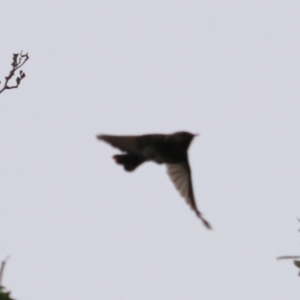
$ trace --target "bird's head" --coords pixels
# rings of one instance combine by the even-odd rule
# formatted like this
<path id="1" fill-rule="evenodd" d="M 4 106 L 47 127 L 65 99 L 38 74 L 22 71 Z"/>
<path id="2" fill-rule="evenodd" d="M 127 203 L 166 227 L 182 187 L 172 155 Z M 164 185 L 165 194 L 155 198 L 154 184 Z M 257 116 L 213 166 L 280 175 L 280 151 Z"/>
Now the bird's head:
<path id="1" fill-rule="evenodd" d="M 184 144 L 187 149 L 194 138 L 195 137 L 199 135 L 200 134 L 194 134 L 184 131 L 180 132 L 177 132 L 173 134 L 179 139 L 177 140 Z"/>

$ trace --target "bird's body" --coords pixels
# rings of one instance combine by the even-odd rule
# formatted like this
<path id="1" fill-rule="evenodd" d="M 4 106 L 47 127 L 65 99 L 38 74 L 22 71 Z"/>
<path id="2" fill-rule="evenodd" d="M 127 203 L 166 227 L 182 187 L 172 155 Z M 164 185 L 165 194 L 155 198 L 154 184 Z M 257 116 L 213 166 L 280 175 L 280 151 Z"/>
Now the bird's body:
<path id="1" fill-rule="evenodd" d="M 125 136 L 101 135 L 97 136 L 98 139 L 103 140 L 108 143 L 126 153 L 120 154 L 114 156 L 116 163 L 123 165 L 126 171 L 132 171 L 145 161 L 153 161 L 159 164 L 165 163 L 167 166 L 167 171 L 176 188 L 203 222 L 207 228 L 211 228 L 209 223 L 203 218 L 196 205 L 193 193 L 191 177 L 191 172 L 188 161 L 188 156 L 187 151 L 195 135 L 187 132 L 177 132 L 173 134 L 152 134 L 133 136 Z"/>

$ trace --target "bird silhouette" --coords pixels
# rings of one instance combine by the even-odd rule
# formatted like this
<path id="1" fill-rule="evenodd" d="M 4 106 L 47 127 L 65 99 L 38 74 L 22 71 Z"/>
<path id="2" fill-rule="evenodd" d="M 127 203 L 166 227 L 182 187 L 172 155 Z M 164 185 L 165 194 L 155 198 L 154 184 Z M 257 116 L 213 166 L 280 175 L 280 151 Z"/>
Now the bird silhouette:
<path id="1" fill-rule="evenodd" d="M 193 139 L 193 138 L 198 135 L 183 131 L 170 134 L 149 134 L 132 136 L 98 135 L 97 138 L 110 144 L 110 145 L 119 149 L 126 153 L 118 154 L 113 156 L 117 164 L 123 165 L 124 169 L 130 172 L 136 169 L 141 164 L 148 161 L 153 161 L 159 164 L 166 164 L 168 174 L 175 187 L 191 208 L 202 221 L 207 228 L 211 229 L 211 226 L 198 209 L 195 201 L 192 184 L 191 171 L 188 160 L 188 149 Z"/>

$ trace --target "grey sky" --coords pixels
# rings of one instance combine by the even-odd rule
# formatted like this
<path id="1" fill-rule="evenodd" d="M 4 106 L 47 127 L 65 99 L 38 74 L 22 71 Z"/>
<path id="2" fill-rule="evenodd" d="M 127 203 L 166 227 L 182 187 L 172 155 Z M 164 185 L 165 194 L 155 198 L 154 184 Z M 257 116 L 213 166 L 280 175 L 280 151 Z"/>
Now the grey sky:
<path id="1" fill-rule="evenodd" d="M 300 254 L 299 232 L 300 170 L 300 3 L 296 1 L 145 1 L 3 1 L 0 12 L 1 36 L 0 75 L 3 80 L 10 68 L 12 52 L 29 51 L 30 59 L 23 68 L 27 76 L 17 90 L 6 91 L 1 95 L 0 124 L 0 192 L 1 206 L 0 229 L 0 258 L 11 256 L 4 274 L 4 283 L 19 300 L 78 299 L 204 299 L 213 300 L 234 299 L 293 300 L 299 298 L 300 286 L 297 271 L 290 261 L 276 262 L 275 257 L 285 254 Z M 118 134 L 169 133 L 184 129 L 201 135 L 192 144 L 189 152 L 196 200 L 199 208 L 213 225 L 214 231 L 206 230 L 174 188 L 168 177 L 164 166 L 147 163 L 131 174 L 125 173 L 110 157 L 118 151 L 96 140 L 95 135 L 101 133 Z"/>

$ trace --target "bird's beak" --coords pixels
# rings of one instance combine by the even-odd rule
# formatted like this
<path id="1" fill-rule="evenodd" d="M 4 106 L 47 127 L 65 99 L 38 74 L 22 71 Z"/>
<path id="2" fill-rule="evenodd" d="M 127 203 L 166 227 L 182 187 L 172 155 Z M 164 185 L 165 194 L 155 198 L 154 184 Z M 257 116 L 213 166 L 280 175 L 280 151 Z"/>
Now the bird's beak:
<path id="1" fill-rule="evenodd" d="M 200 134 L 194 134 L 194 137 L 200 136 Z"/>

